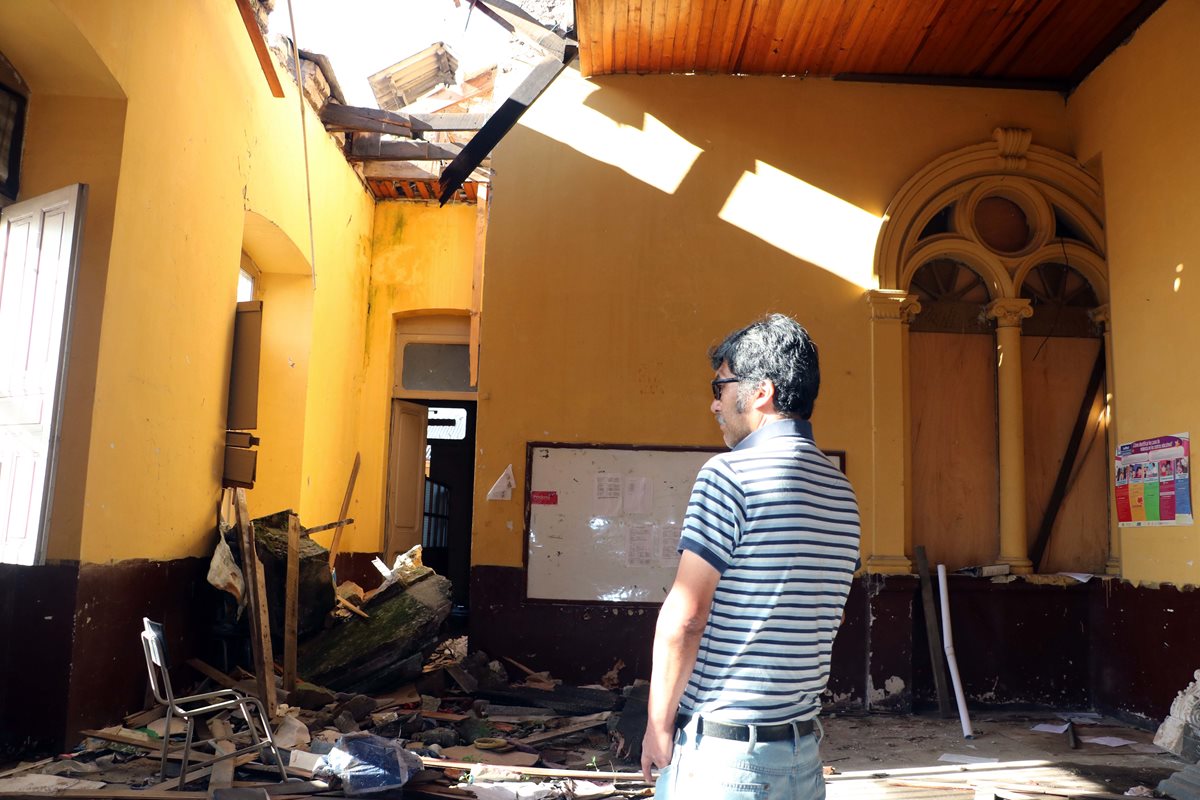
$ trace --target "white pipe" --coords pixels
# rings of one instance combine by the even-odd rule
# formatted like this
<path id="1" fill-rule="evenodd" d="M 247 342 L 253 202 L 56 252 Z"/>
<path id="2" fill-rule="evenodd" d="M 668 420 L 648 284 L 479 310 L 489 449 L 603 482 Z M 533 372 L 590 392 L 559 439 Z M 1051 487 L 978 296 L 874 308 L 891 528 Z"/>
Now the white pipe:
<path id="1" fill-rule="evenodd" d="M 944 564 L 937 565 L 942 623 L 944 649 L 955 693 L 958 710 L 964 738 L 972 739 L 973 735 L 955 655 L 950 617 L 949 600 L 946 569 Z"/>

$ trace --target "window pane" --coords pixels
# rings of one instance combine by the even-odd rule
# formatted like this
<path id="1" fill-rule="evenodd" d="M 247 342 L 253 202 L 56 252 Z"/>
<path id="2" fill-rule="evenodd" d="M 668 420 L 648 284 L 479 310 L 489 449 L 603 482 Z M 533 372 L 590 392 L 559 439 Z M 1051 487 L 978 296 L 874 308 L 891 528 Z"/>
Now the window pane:
<path id="1" fill-rule="evenodd" d="M 469 347 L 464 344 L 433 344 L 411 342 L 405 345 L 403 360 L 402 385 L 405 390 L 416 391 L 474 391 L 469 381 Z"/>
<path id="2" fill-rule="evenodd" d="M 237 293 L 237 302 L 243 302 L 253 300 L 254 284 L 253 278 L 244 270 L 240 270 L 239 275 Z"/>

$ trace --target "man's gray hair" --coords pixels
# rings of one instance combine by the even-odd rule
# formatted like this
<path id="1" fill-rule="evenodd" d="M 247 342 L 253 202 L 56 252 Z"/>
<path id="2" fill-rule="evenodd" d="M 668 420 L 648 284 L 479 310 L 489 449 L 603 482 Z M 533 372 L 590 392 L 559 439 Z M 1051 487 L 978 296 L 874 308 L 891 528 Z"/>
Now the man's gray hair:
<path id="1" fill-rule="evenodd" d="M 740 379 L 739 400 L 754 387 L 766 380 L 771 381 L 775 389 L 774 401 L 776 409 L 785 416 L 809 420 L 819 391 L 820 377 L 818 350 L 805 328 L 792 318 L 782 314 L 771 314 L 729 335 L 708 353 L 714 370 L 725 362 L 734 376 Z"/>

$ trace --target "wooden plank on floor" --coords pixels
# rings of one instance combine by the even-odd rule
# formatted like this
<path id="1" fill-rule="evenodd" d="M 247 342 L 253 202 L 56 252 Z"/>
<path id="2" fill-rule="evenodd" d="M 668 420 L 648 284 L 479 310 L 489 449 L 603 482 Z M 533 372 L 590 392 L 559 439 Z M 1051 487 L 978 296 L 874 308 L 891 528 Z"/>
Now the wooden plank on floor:
<path id="1" fill-rule="evenodd" d="M 300 522 L 296 514 L 288 514 L 288 522 L 287 561 L 286 566 L 283 676 L 283 687 L 285 691 L 291 692 L 295 690 L 297 682 L 298 597 L 299 581 Z M 343 518 L 339 518 L 339 527 Z"/>
<path id="2" fill-rule="evenodd" d="M 274 716 L 277 701 L 274 677 L 274 665 L 265 582 L 265 577 L 259 564 L 255 547 L 255 536 L 249 512 L 244 488 L 236 488 L 235 493 L 239 531 L 242 553 L 242 565 L 246 584 L 249 590 L 251 640 L 254 662 L 254 668 L 259 698 L 263 704 L 268 719 Z"/>

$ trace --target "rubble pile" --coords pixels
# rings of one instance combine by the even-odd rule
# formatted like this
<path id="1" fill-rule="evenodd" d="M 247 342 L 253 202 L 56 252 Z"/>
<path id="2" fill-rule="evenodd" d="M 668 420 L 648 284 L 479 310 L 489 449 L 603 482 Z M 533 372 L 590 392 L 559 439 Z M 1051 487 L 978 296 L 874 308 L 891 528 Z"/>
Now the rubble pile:
<path id="1" fill-rule="evenodd" d="M 588 798 L 648 796 L 652 791 L 641 779 L 636 760 L 645 723 L 645 685 L 619 688 L 618 666 L 604 686 L 574 687 L 508 658 L 503 663 L 482 652 L 469 652 L 466 637 L 446 638 L 441 631 L 451 609 L 449 581 L 421 563 L 420 547 L 398 558 L 391 568 L 376 560 L 383 584 L 368 592 L 348 580 L 335 587 L 329 567 L 329 552 L 305 537 L 299 549 L 300 603 L 291 624 L 298 630 L 295 687 L 288 692 L 277 674 L 267 680 L 239 667 L 227 673 L 192 657 L 176 671 L 177 697 L 222 689 L 254 694 L 260 685 L 274 689 L 273 737 L 290 780 L 284 785 L 269 747 L 217 761 L 216 756 L 254 745 L 257 729 L 228 710 L 197 719 L 185 786 L 179 786 L 186 727 L 176 716 L 168 729 L 162 705 L 132 714 L 117 726 L 81 732 L 87 737 L 74 752 L 0 772 L 0 797 L 33 793 L 130 800 L 142 792 L 147 800 L 171 797 L 243 800 L 306 795 L 412 798 Z M 253 521 L 256 551 L 270 611 L 282 606 L 288 554 L 287 512 Z M 215 584 L 240 601 L 245 582 L 231 556 L 239 541 L 226 537 L 214 557 Z M 282 615 L 270 614 L 271 628 L 283 637 L 288 626 Z M 167 740 L 166 779 L 160 773 L 163 739 Z"/>

